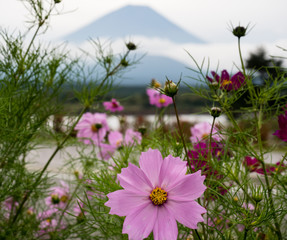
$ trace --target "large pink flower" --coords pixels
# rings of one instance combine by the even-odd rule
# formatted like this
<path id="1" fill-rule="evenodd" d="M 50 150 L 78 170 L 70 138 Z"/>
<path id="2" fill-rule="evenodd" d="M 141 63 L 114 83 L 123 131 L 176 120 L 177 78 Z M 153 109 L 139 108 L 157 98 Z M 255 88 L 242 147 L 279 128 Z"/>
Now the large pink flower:
<path id="1" fill-rule="evenodd" d="M 240 72 L 238 72 L 234 75 L 231 78 L 229 74 L 226 70 L 223 70 L 221 74 L 221 77 L 216 73 L 213 71 L 211 73 L 213 77 L 213 78 L 206 76 L 207 78 L 211 83 L 215 81 L 214 80 L 220 85 L 220 88 L 229 91 L 233 90 L 237 90 L 242 86 L 246 84 L 244 75 Z"/>
<path id="2" fill-rule="evenodd" d="M 114 112 L 118 111 L 119 112 L 123 110 L 124 108 L 124 107 L 120 105 L 120 104 L 117 100 L 113 98 L 110 102 L 103 102 L 103 104 L 106 110 L 109 111 Z"/>
<path id="3" fill-rule="evenodd" d="M 149 101 L 151 105 L 154 105 L 159 108 L 165 107 L 171 104 L 172 104 L 172 98 L 163 94 L 162 94 L 158 91 L 154 89 L 150 89 L 150 88 L 146 90 L 147 94 L 149 97 Z"/>
<path id="4" fill-rule="evenodd" d="M 209 140 L 209 136 L 211 132 L 211 129 L 212 125 L 210 123 L 206 122 L 196 123 L 190 130 L 191 130 L 191 135 L 190 139 L 192 143 L 196 143 L 202 140 Z M 215 127 L 214 126 L 212 133 L 212 138 L 216 141 L 220 141 L 221 139 L 217 132 L 219 130 Z"/>
<path id="5" fill-rule="evenodd" d="M 121 185 L 124 189 L 107 194 L 109 200 L 104 204 L 111 208 L 110 214 L 115 214 L 121 216 L 126 216 L 123 226 L 122 232 L 128 234 L 130 239 L 136 240 L 147 238 L 152 231 L 155 240 L 164 239 L 172 240 L 177 239 L 178 231 L 176 221 L 192 229 L 196 229 L 198 222 L 205 221 L 201 215 L 207 211 L 194 200 L 201 196 L 206 188 L 203 182 L 205 178 L 199 170 L 192 174 L 186 175 L 187 168 L 186 163 L 178 157 L 174 157 L 170 155 L 163 159 L 159 150 L 155 150 L 149 149 L 148 151 L 141 154 L 139 162 L 140 168 L 130 163 L 128 167 L 123 169 L 120 175 L 118 173 L 118 179 Z"/>
<path id="6" fill-rule="evenodd" d="M 287 142 L 287 112 L 286 110 L 284 115 L 282 114 L 278 116 L 278 118 L 279 130 L 276 130 L 275 133 L 272 134 L 275 135 L 283 141 Z"/>
<path id="7" fill-rule="evenodd" d="M 93 114 L 88 112 L 84 114 L 78 124 L 76 125 L 75 130 L 78 130 L 77 135 L 77 137 L 81 139 L 85 144 L 91 144 L 91 140 L 95 142 L 93 143 L 99 144 L 104 138 L 106 134 L 108 129 L 107 120 L 106 114 L 102 113 L 97 113 Z"/>

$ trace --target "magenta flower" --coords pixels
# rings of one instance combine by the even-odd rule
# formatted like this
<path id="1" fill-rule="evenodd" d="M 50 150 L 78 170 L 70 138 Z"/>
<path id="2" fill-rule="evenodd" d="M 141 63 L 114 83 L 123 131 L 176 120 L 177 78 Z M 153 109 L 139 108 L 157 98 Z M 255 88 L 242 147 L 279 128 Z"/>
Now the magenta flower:
<path id="1" fill-rule="evenodd" d="M 103 104 L 105 108 L 105 110 L 113 112 L 117 112 L 117 111 L 119 112 L 123 110 L 124 108 L 124 107 L 120 105 L 120 104 L 117 100 L 113 98 L 109 103 L 109 101 L 105 102 L 103 102 Z"/>
<path id="2" fill-rule="evenodd" d="M 192 174 L 186 175 L 187 168 L 185 163 L 178 157 L 174 157 L 170 155 L 163 159 L 159 150 L 155 150 L 149 149 L 148 151 L 141 154 L 139 162 L 140 168 L 130 163 L 127 168 L 123 168 L 121 174 L 118 174 L 118 179 L 121 185 L 124 189 L 107 194 L 109 200 L 104 204 L 110 208 L 110 214 L 115 214 L 121 216 L 126 216 L 123 226 L 122 232 L 128 234 L 130 239 L 137 240 L 147 238 L 152 231 L 155 240 L 164 239 L 172 240 L 177 239 L 178 231 L 176 221 L 192 229 L 196 229 L 198 222 L 205 221 L 201 215 L 207 211 L 194 200 L 198 198 L 202 195 L 206 188 L 203 182 L 205 178 L 199 170 Z"/>
<path id="3" fill-rule="evenodd" d="M 195 124 L 191 129 L 190 129 L 192 137 L 191 135 L 190 139 L 192 143 L 196 143 L 202 140 L 209 140 L 209 136 L 211 132 L 211 128 L 212 126 L 210 123 L 206 122 L 203 122 Z M 215 127 L 214 126 L 212 133 L 212 138 L 216 141 L 220 141 L 221 139 L 218 133 L 218 129 Z"/>
<path id="4" fill-rule="evenodd" d="M 163 94 L 162 94 L 158 91 L 154 89 L 150 89 L 149 87 L 146 92 L 149 97 L 149 101 L 151 105 L 154 105 L 159 108 L 166 107 L 171 104 L 172 104 L 172 98 Z"/>
<path id="5" fill-rule="evenodd" d="M 279 130 L 276 130 L 275 133 L 272 134 L 276 136 L 279 138 L 283 141 L 287 142 L 287 111 L 285 111 L 285 114 L 282 114 L 278 116 L 278 120 Z"/>
<path id="6" fill-rule="evenodd" d="M 227 91 L 236 90 L 237 90 L 242 86 L 245 84 L 245 79 L 244 75 L 240 72 L 238 72 L 234 75 L 231 78 L 229 74 L 226 70 L 223 70 L 221 74 L 221 78 L 216 72 L 212 71 L 211 73 L 213 77 L 213 78 L 206 76 L 208 80 L 212 83 L 216 81 L 220 85 L 220 89 L 223 89 Z"/>
<path id="7" fill-rule="evenodd" d="M 243 165 L 245 165 L 250 172 L 255 172 L 262 175 L 264 174 L 264 170 L 261 166 L 260 161 L 259 162 L 256 158 L 252 158 L 248 156 L 244 158 Z M 270 175 L 277 171 L 280 173 L 283 171 L 285 171 L 287 167 L 284 163 L 277 162 L 276 164 L 265 164 L 266 172 L 269 176 Z M 280 165 L 280 169 L 279 167 Z"/>
<path id="8" fill-rule="evenodd" d="M 246 156 L 243 162 L 243 165 L 245 165 L 249 171 L 253 172 L 257 170 L 257 169 L 260 165 L 260 162 L 255 158 L 249 157 L 251 156 Z"/>
<path id="9" fill-rule="evenodd" d="M 94 143 L 98 144 L 103 140 L 108 130 L 107 119 L 106 114 L 102 113 L 94 113 L 96 114 L 88 113 L 84 113 L 82 117 L 78 124 L 76 125 L 75 130 L 77 130 L 77 137 L 86 144 L 91 144 L 91 139 Z"/>

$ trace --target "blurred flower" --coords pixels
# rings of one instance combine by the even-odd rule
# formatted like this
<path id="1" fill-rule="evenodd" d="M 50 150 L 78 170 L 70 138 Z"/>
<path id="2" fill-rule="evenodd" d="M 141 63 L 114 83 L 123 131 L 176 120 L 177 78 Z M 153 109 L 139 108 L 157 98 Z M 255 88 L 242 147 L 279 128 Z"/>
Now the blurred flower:
<path id="1" fill-rule="evenodd" d="M 13 211 L 17 211 L 16 210 L 19 205 L 19 204 L 13 197 L 9 197 L 5 199 L 2 206 L 1 205 L 0 203 L 0 210 L 3 209 L 4 211 L 4 217 L 7 219 L 9 219 L 10 215 Z"/>
<path id="2" fill-rule="evenodd" d="M 202 195 L 206 188 L 203 183 L 204 179 L 199 170 L 193 174 L 186 175 L 187 168 L 185 163 L 178 157 L 168 156 L 163 160 L 161 153 L 157 150 L 148 149 L 148 151 L 141 154 L 139 162 L 140 168 L 130 163 L 127 168 L 123 168 L 121 174 L 118 174 L 118 179 L 121 185 L 124 189 L 107 194 L 109 200 L 104 204 L 111 208 L 110 213 L 126 217 L 124 221 L 122 233 L 127 233 L 130 239 L 146 239 L 153 230 L 154 239 L 168 239 L 170 240 L 177 239 L 178 231 L 176 221 L 192 229 L 196 229 L 198 222 L 205 221 L 201 215 L 207 211 L 194 200 L 198 198 Z"/>
<path id="3" fill-rule="evenodd" d="M 75 130 L 79 131 L 77 133 L 77 137 L 86 144 L 91 144 L 91 139 L 94 143 L 98 144 L 103 140 L 107 132 L 108 128 L 106 114 L 102 113 L 97 113 L 93 114 L 88 112 L 88 113 L 83 114 L 82 118 L 81 119 L 78 123 L 75 128 Z"/>
<path id="4" fill-rule="evenodd" d="M 61 208 L 59 209 L 64 209 L 68 202 L 69 198 L 69 186 L 65 183 L 66 182 L 60 181 L 61 186 L 53 187 L 50 188 L 51 193 L 50 194 L 45 200 L 46 205 L 52 208 L 57 208 L 55 209 Z"/>
<path id="5" fill-rule="evenodd" d="M 99 144 L 100 150 L 97 157 L 107 160 L 111 158 L 117 149 L 124 146 L 130 146 L 136 143 L 136 144 L 140 144 L 142 139 L 142 136 L 140 132 L 135 131 L 131 129 L 127 129 L 124 137 L 123 138 L 123 134 L 118 131 L 113 131 L 109 133 L 108 138 L 108 144 L 106 143 L 101 143 Z"/>
<path id="6" fill-rule="evenodd" d="M 259 166 L 260 166 L 260 162 L 255 158 L 249 157 L 251 156 L 246 156 L 243 162 L 243 166 L 244 164 L 250 172 L 252 172 L 256 171 Z"/>
<path id="7" fill-rule="evenodd" d="M 105 110 L 109 111 L 114 112 L 118 111 L 119 112 L 123 110 L 124 108 L 124 107 L 120 105 L 120 104 L 117 100 L 113 98 L 111 101 L 103 102 L 103 104 L 105 108 Z"/>
<path id="8" fill-rule="evenodd" d="M 262 175 L 264 174 L 264 170 L 263 167 L 259 167 L 261 166 L 260 161 L 259 162 L 256 158 L 252 158 L 248 156 L 244 158 L 243 165 L 245 165 L 250 172 L 255 172 Z M 265 164 L 266 173 L 270 175 L 277 171 L 280 172 L 286 170 L 287 166 L 283 163 L 280 165 L 280 162 L 275 163 L 277 164 Z M 280 168 L 279 170 L 279 166 L 281 167 Z"/>
<path id="9" fill-rule="evenodd" d="M 191 142 L 194 143 L 200 142 L 202 140 L 209 140 L 209 136 L 211 132 L 211 128 L 212 126 L 210 123 L 206 122 L 196 123 L 193 127 L 190 128 L 191 134 L 192 135 L 190 138 Z M 220 141 L 221 139 L 218 133 L 217 134 L 218 130 L 214 125 L 212 132 L 212 138 L 216 141 Z"/>
<path id="10" fill-rule="evenodd" d="M 137 144 L 141 144 L 142 136 L 140 132 L 135 131 L 132 129 L 127 129 L 125 133 L 124 142 L 127 145 L 132 145 L 136 143 Z"/>
<path id="11" fill-rule="evenodd" d="M 149 87 L 146 92 L 149 97 L 149 101 L 151 105 L 154 105 L 159 108 L 166 107 L 171 104 L 172 104 L 172 98 L 163 94 L 162 94 L 158 91 L 154 89 L 150 89 Z"/>
<path id="12" fill-rule="evenodd" d="M 283 141 L 287 142 L 287 111 L 285 111 L 285 114 L 282 114 L 278 116 L 278 118 L 279 130 L 276 130 L 275 133 L 272 134 L 276 136 L 279 138 Z"/>
<path id="13" fill-rule="evenodd" d="M 226 91 L 237 90 L 242 86 L 245 84 L 245 79 L 244 75 L 240 72 L 237 73 L 230 78 L 230 77 L 229 73 L 225 70 L 223 70 L 221 74 L 221 78 L 216 72 L 212 71 L 211 73 L 213 77 L 213 78 L 206 76 L 208 80 L 212 83 L 216 81 L 220 86 L 220 88 L 226 90 Z"/>

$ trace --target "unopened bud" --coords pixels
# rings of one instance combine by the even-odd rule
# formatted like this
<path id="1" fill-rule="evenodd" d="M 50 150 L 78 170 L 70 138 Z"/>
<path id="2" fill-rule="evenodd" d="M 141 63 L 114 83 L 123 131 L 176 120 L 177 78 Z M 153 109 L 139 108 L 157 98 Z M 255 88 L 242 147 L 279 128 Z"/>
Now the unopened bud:
<path id="1" fill-rule="evenodd" d="M 122 59 L 120 63 L 123 67 L 127 67 L 129 64 L 127 60 L 126 59 Z"/>
<path id="2" fill-rule="evenodd" d="M 139 127 L 138 130 L 141 134 L 143 136 L 146 132 L 147 131 L 146 127 Z"/>
<path id="3" fill-rule="evenodd" d="M 174 82 L 170 80 L 166 80 L 163 92 L 164 92 L 165 95 L 172 97 L 176 95 L 178 91 L 178 87 Z"/>
<path id="4" fill-rule="evenodd" d="M 135 44 L 131 42 L 130 42 L 126 44 L 126 47 L 129 48 L 127 49 L 132 51 L 135 50 L 137 48 Z"/>
<path id="5" fill-rule="evenodd" d="M 222 110 L 218 107 L 212 107 L 210 112 L 211 116 L 213 116 L 215 118 L 220 116 L 222 112 Z"/>
<path id="6" fill-rule="evenodd" d="M 252 191 L 252 199 L 257 203 L 259 203 L 263 198 L 263 193 L 261 187 L 257 187 L 259 188 L 254 188 Z"/>
<path id="7" fill-rule="evenodd" d="M 239 38 L 242 37 L 244 37 L 246 34 L 247 28 L 240 26 L 235 27 L 232 31 L 233 35 Z"/>

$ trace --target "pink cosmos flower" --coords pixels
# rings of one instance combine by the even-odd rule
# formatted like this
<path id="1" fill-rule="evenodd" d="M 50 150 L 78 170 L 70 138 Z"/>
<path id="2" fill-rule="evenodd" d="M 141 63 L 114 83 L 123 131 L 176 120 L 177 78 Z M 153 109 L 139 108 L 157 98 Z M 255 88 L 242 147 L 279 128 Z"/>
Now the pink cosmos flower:
<path id="1" fill-rule="evenodd" d="M 135 131 L 132 129 L 127 129 L 125 133 L 124 141 L 125 145 L 132 145 L 136 143 L 139 144 L 141 144 L 142 136 L 140 132 Z"/>
<path id="2" fill-rule="evenodd" d="M 57 187 L 54 187 L 50 188 L 51 192 L 50 194 L 45 200 L 46 205 L 52 208 L 57 208 L 64 209 L 69 199 L 69 187 L 65 182 L 61 181 L 61 186 Z"/>
<path id="3" fill-rule="evenodd" d="M 281 139 L 282 141 L 287 142 L 287 111 L 285 111 L 285 114 L 282 114 L 278 116 L 278 118 L 279 130 L 277 130 L 272 134 L 274 135 Z"/>
<path id="4" fill-rule="evenodd" d="M 91 140 L 97 144 L 99 144 L 104 138 L 108 130 L 107 119 L 106 114 L 102 113 L 97 113 L 93 114 L 88 112 L 84 114 L 78 124 L 76 125 L 75 130 L 78 130 L 77 135 L 77 137 L 81 139 L 85 144 L 91 144 Z"/>
<path id="5" fill-rule="evenodd" d="M 103 104 L 105 108 L 105 110 L 109 111 L 114 112 L 118 111 L 119 112 L 123 110 L 124 108 L 124 107 L 120 105 L 120 104 L 117 100 L 113 98 L 109 103 L 109 101 L 105 102 L 103 102 Z"/>
<path id="6" fill-rule="evenodd" d="M 171 104 L 172 104 L 172 98 L 163 94 L 162 94 L 158 91 L 154 89 L 150 89 L 149 87 L 146 92 L 149 97 L 149 101 L 151 105 L 154 105 L 159 108 L 166 107 Z"/>
<path id="7" fill-rule="evenodd" d="M 202 140 L 209 140 L 209 136 L 211 132 L 211 128 L 212 126 L 210 123 L 206 122 L 203 122 L 195 124 L 191 129 L 190 129 L 192 137 L 191 135 L 190 139 L 192 143 L 196 143 Z M 212 131 L 212 138 L 216 141 L 220 141 L 221 139 L 218 133 L 218 130 L 215 126 Z"/>
<path id="8" fill-rule="evenodd" d="M 157 150 L 150 149 L 146 152 L 142 152 L 139 162 L 140 168 L 130 163 L 127 168 L 123 168 L 121 174 L 118 174 L 118 179 L 121 185 L 124 189 L 107 194 L 109 200 L 104 204 L 110 208 L 110 214 L 115 214 L 121 216 L 126 216 L 123 226 L 122 232 L 129 234 L 129 239 L 138 240 L 147 238 L 152 231 L 155 240 L 163 239 L 176 240 L 178 233 L 176 220 L 186 226 L 193 229 L 197 229 L 197 223 L 204 221 L 202 214 L 207 211 L 194 200 L 198 198 L 202 195 L 206 188 L 203 182 L 205 178 L 199 170 L 192 174 L 186 175 L 187 168 L 186 163 L 178 157 L 174 157 L 170 155 L 163 159 L 161 153 Z"/>
<path id="9" fill-rule="evenodd" d="M 216 72 L 212 71 L 211 73 L 213 77 L 213 78 L 206 76 L 206 77 L 212 84 L 214 81 L 215 80 L 220 85 L 220 89 L 223 89 L 227 91 L 236 90 L 237 90 L 242 86 L 245 84 L 245 79 L 244 75 L 240 72 L 238 72 L 234 75 L 231 78 L 229 74 L 226 70 L 223 70 L 221 74 L 221 78 Z"/>
<path id="10" fill-rule="evenodd" d="M 107 160 L 111 158 L 115 152 L 117 148 L 118 147 L 112 146 L 114 145 L 104 143 L 100 143 L 99 145 L 100 149 L 98 155 L 99 158 L 102 159 Z"/>

